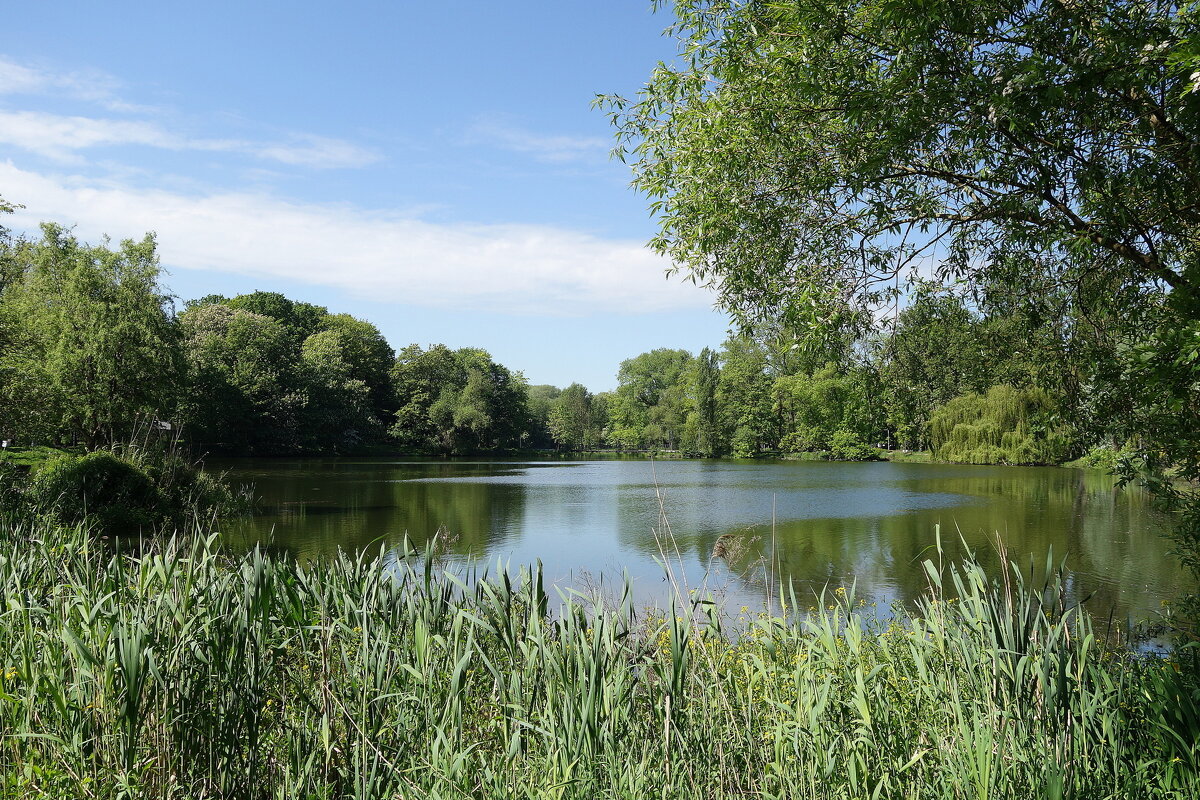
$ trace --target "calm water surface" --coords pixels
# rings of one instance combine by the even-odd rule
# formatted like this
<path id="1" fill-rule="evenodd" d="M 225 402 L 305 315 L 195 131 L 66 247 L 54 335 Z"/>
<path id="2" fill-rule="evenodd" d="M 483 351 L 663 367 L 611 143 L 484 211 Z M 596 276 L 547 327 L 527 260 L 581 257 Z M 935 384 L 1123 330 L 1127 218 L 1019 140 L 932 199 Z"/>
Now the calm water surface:
<path id="1" fill-rule="evenodd" d="M 453 534 L 452 561 L 516 568 L 542 560 L 547 576 L 560 586 L 593 586 L 630 574 L 639 597 L 648 602 L 668 596 L 661 563 L 665 547 L 674 571 L 695 587 L 706 581 L 730 605 L 760 607 L 777 588 L 780 576 L 790 578 L 798 595 L 811 598 L 826 585 L 856 584 L 860 596 L 885 607 L 910 600 L 926 586 L 921 561 L 932 556 L 938 526 L 950 555 L 960 553 L 960 535 L 992 570 L 999 569 L 998 539 L 1012 559 L 1044 565 L 1048 550 L 1065 561 L 1072 589 L 1097 615 L 1144 619 L 1154 616 L 1166 602 L 1192 587 L 1169 552 L 1164 522 L 1139 491 L 1117 489 L 1112 478 L 1096 472 L 1057 468 L 982 467 L 922 464 L 731 461 L 521 461 L 343 459 L 237 459 L 210 463 L 236 481 L 253 482 L 264 505 L 254 518 L 225 522 L 223 534 L 237 546 L 263 541 L 302 560 L 320 559 L 343 550 L 397 550 L 406 534 L 420 544 L 441 527 Z M 727 533 L 725 556 L 714 556 L 714 545 Z"/>

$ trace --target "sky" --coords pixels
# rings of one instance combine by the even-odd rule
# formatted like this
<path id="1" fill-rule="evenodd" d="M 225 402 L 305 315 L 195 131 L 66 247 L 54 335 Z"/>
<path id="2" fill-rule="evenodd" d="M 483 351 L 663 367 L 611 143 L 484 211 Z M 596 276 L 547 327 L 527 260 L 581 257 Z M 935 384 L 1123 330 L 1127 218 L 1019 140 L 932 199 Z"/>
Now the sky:
<path id="1" fill-rule="evenodd" d="M 661 35 L 669 15 L 652 13 L 647 0 L 315 3 L 285 2 L 173 4 L 66 2 L 21 4 L 7 8 L 0 48 L 0 197 L 25 207 L 0 221 L 16 233 L 35 234 L 40 221 L 59 221 L 89 243 L 156 234 L 166 287 L 182 301 L 211 294 L 275 291 L 374 322 L 397 350 L 411 343 L 482 347 L 534 384 L 582 383 L 594 391 L 614 389 L 619 362 L 651 349 L 718 347 L 729 328 L 710 291 L 665 275 L 670 263 L 644 247 L 656 229 L 645 197 L 629 189 L 630 168 L 611 157 L 612 127 L 592 102 L 597 93 L 635 95 L 658 60 L 671 60 L 675 43 Z"/>

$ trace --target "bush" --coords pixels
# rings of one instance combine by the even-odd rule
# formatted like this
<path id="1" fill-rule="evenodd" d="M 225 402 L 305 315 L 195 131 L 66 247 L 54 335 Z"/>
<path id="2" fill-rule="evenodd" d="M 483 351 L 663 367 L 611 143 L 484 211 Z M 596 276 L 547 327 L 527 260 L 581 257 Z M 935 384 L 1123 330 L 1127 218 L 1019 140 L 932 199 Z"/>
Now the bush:
<path id="1" fill-rule="evenodd" d="M 230 513 L 238 510 L 244 501 L 224 483 L 174 452 L 154 452 L 127 447 L 124 452 L 96 451 L 80 456 L 64 454 L 48 460 L 33 470 L 25 493 L 28 506 L 65 524 L 89 523 L 105 534 L 149 533 L 170 526 L 180 526 L 191 516 L 197 514 Z"/>
<path id="2" fill-rule="evenodd" d="M 877 450 L 864 442 L 854 433 L 848 430 L 842 429 L 837 431 L 831 436 L 830 459 L 842 461 L 873 461 L 879 458 Z"/>
<path id="3" fill-rule="evenodd" d="M 1115 473 L 1120 459 L 1129 454 L 1129 450 L 1115 448 L 1105 445 L 1101 445 L 1091 449 L 1085 455 L 1068 465 L 1083 468 L 1104 470 L 1111 473 Z"/>
<path id="4" fill-rule="evenodd" d="M 789 452 L 810 452 L 828 449 L 830 440 L 829 432 L 821 428 L 799 424 L 795 429 L 784 436 L 780 444 L 781 451 Z"/>
<path id="5" fill-rule="evenodd" d="M 133 532 L 154 527 L 167 518 L 167 500 L 148 474 L 137 466 L 106 451 L 97 451 L 81 456 L 63 455 L 45 462 L 34 470 L 29 489 L 29 497 L 35 507 L 50 513 L 63 523 L 75 524 L 94 520 L 96 527 L 106 533 Z"/>

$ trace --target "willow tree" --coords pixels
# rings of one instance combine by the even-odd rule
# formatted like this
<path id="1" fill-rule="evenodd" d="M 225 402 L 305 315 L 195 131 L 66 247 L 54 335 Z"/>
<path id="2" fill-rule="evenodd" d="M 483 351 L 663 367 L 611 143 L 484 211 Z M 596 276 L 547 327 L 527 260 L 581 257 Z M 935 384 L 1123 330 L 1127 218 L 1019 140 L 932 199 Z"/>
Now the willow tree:
<path id="1" fill-rule="evenodd" d="M 884 302 L 914 273 L 982 292 L 1065 292 L 1075 321 L 1095 315 L 1108 321 L 1136 356 L 1121 368 L 1097 373 L 1108 382 L 1099 391 L 1125 403 L 1123 415 L 1148 441 L 1146 465 L 1159 468 L 1172 464 L 1189 478 L 1200 478 L 1200 267 L 1200 166 L 1200 12 L 1191 4 L 1145 0 L 932 0 L 918 4 L 870 0 L 677 0 L 671 32 L 680 42 L 676 60 L 658 66 L 637 99 L 607 98 L 618 130 L 620 154 L 633 165 L 635 186 L 650 197 L 661 229 L 652 244 L 698 281 L 715 287 L 724 306 L 744 323 L 779 317 L 796 329 L 827 327 L 850 311 Z M 1130 386 L 1141 393 L 1137 414 L 1129 414 Z M 1200 553 L 1200 523 L 1192 542 Z"/>

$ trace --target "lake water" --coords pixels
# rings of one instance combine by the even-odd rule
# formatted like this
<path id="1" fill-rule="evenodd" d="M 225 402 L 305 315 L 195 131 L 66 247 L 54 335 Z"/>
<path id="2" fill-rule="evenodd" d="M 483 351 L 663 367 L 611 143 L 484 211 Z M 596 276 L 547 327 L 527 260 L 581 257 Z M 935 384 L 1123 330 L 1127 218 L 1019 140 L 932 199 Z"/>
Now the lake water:
<path id="1" fill-rule="evenodd" d="M 1193 587 L 1169 551 L 1165 522 L 1140 491 L 1116 488 L 1113 478 L 1088 470 L 922 464 L 675 460 L 514 461 L 333 458 L 329 459 L 241 459 L 210 462 L 210 469 L 227 470 L 234 481 L 254 483 L 263 505 L 253 518 L 224 522 L 223 536 L 236 547 L 262 541 L 301 560 L 322 559 L 341 549 L 373 552 L 399 549 L 406 534 L 419 545 L 441 527 L 451 534 L 449 561 L 511 569 L 541 561 L 548 579 L 562 587 L 610 586 L 627 572 L 641 602 L 667 600 L 663 561 L 691 587 L 708 586 L 729 606 L 761 607 L 778 590 L 780 577 L 790 579 L 798 597 L 813 598 L 823 587 L 856 584 L 859 596 L 884 608 L 910 600 L 926 586 L 922 560 L 933 557 L 938 527 L 948 556 L 960 555 L 962 539 L 991 570 L 999 570 L 998 541 L 1013 561 L 1045 565 L 1048 551 L 1065 563 L 1071 590 L 1097 614 L 1121 620 L 1153 618 L 1166 602 Z"/>

